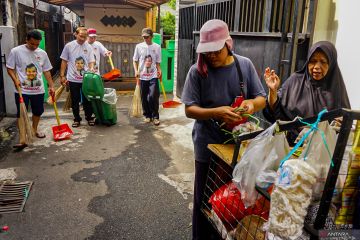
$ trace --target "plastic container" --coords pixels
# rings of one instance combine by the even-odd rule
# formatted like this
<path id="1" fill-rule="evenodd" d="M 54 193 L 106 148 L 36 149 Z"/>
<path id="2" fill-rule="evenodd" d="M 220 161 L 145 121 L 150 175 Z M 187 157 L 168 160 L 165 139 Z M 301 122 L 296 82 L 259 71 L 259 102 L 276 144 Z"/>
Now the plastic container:
<path id="1" fill-rule="evenodd" d="M 117 120 L 116 102 L 117 102 L 116 90 L 112 88 L 104 88 L 103 83 L 101 76 L 93 73 L 85 73 L 83 80 L 82 90 L 86 98 L 91 102 L 96 118 L 96 124 L 103 124 L 109 126 L 116 124 Z"/>
<path id="2" fill-rule="evenodd" d="M 116 90 L 112 88 L 105 88 L 105 93 L 103 97 L 103 100 L 91 100 L 91 101 L 96 118 L 96 122 L 99 123 L 109 126 L 116 124 L 117 120 L 116 102 L 117 102 Z"/>
<path id="3" fill-rule="evenodd" d="M 100 75 L 93 73 L 89 72 L 85 72 L 83 79 L 82 90 L 84 94 L 89 101 L 93 99 L 98 99 L 102 100 L 102 99 L 104 95 L 104 88 L 103 81 Z"/>

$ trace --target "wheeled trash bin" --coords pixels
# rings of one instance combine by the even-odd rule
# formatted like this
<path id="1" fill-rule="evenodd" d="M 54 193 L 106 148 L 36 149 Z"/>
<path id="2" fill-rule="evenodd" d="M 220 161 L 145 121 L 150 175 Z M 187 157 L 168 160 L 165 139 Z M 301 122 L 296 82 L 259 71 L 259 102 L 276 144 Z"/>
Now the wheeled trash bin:
<path id="1" fill-rule="evenodd" d="M 116 105 L 117 99 L 116 90 L 112 88 L 104 88 L 103 82 L 101 76 L 87 71 L 84 75 L 83 80 L 82 90 L 86 98 L 91 102 L 96 118 L 96 123 L 105 125 L 110 126 L 116 124 L 117 120 L 117 116 Z"/>

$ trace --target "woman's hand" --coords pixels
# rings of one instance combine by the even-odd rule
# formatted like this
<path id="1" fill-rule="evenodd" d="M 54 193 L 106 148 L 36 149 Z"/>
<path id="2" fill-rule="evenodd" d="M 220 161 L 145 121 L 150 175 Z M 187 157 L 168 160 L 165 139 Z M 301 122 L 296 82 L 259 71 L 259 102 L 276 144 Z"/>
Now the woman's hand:
<path id="1" fill-rule="evenodd" d="M 270 70 L 270 69 L 268 66 L 265 70 L 264 77 L 267 87 L 268 85 L 269 91 L 275 92 L 279 89 L 280 83 L 281 82 L 279 78 L 276 74 L 274 70 Z"/>
<path id="2" fill-rule="evenodd" d="M 229 106 L 222 106 L 220 107 L 214 108 L 213 113 L 213 118 L 219 120 L 228 124 L 241 120 L 241 116 L 233 111 L 236 109 Z"/>

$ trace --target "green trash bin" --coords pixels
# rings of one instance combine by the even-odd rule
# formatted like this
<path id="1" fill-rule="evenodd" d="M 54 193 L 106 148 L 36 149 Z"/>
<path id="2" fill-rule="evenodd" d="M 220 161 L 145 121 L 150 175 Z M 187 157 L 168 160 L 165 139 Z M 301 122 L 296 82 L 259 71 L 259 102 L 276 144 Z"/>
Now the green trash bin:
<path id="1" fill-rule="evenodd" d="M 103 83 L 101 76 L 87 71 L 84 75 L 83 80 L 82 90 L 86 98 L 91 102 L 96 118 L 96 123 L 105 125 L 110 126 L 116 124 L 117 120 L 116 102 L 117 102 L 116 90 L 112 88 L 104 88 Z"/>

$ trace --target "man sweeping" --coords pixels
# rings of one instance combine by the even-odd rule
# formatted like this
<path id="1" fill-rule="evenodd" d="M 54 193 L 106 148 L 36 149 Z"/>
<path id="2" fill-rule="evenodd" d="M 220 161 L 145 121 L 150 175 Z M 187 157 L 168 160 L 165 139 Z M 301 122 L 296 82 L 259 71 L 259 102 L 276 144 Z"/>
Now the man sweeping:
<path id="1" fill-rule="evenodd" d="M 95 57 L 91 45 L 86 41 L 88 35 L 86 27 L 80 27 L 76 29 L 75 35 L 76 39 L 66 44 L 64 48 L 60 57 L 62 59 L 60 71 L 61 84 L 68 84 L 70 89 L 71 98 L 73 115 L 74 115 L 74 121 L 72 125 L 75 128 L 80 126 L 82 118 L 80 116 L 80 109 L 79 105 L 81 98 L 83 102 L 83 106 L 85 113 L 85 117 L 87 121 L 89 126 L 95 126 L 95 120 L 93 116 L 93 112 L 91 104 L 84 95 L 81 90 L 82 89 L 83 75 L 85 71 L 89 71 L 94 72 Z M 65 77 L 65 71 L 67 67 L 67 73 Z"/>
<path id="2" fill-rule="evenodd" d="M 96 40 L 97 34 L 97 33 L 96 29 L 92 28 L 90 28 L 87 30 L 88 34 L 88 42 L 92 47 L 94 54 L 95 60 L 95 64 L 94 69 L 95 73 L 100 75 L 99 66 L 100 68 L 100 56 L 107 57 L 107 56 L 110 57 L 112 56 L 112 52 L 105 48 L 105 46 L 100 42 Z"/>
<path id="3" fill-rule="evenodd" d="M 32 126 L 35 136 L 39 138 L 44 138 L 45 134 L 39 131 L 38 128 L 40 118 L 44 111 L 44 96 L 45 92 L 44 87 L 44 83 L 42 79 L 42 74 L 44 75 L 49 85 L 48 90 L 50 95 L 54 93 L 54 86 L 52 77 L 50 71 L 53 68 L 46 52 L 38 47 L 42 39 L 41 32 L 34 30 L 32 30 L 27 33 L 26 39 L 26 43 L 16 47 L 11 50 L 6 63 L 7 71 L 15 86 L 15 100 L 17 107 L 18 128 L 19 127 L 20 109 L 20 98 L 17 89 L 21 90 L 22 95 L 26 108 L 31 104 L 32 114 Z M 19 143 L 14 146 L 15 149 L 20 150 L 24 149 L 27 145 L 26 140 L 22 134 L 20 134 Z"/>
<path id="4" fill-rule="evenodd" d="M 142 35 L 144 42 L 137 44 L 134 52 L 133 61 L 133 65 L 135 73 L 135 77 L 140 79 L 140 84 L 141 98 L 144 118 L 144 122 L 149 123 L 152 121 L 155 126 L 160 125 L 159 114 L 159 96 L 160 96 L 158 80 L 161 76 L 161 70 L 160 66 L 161 60 L 161 47 L 157 44 L 152 42 L 153 36 L 153 32 L 151 28 L 144 28 L 142 31 Z"/>

